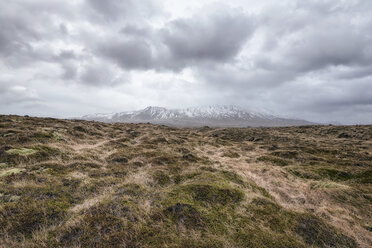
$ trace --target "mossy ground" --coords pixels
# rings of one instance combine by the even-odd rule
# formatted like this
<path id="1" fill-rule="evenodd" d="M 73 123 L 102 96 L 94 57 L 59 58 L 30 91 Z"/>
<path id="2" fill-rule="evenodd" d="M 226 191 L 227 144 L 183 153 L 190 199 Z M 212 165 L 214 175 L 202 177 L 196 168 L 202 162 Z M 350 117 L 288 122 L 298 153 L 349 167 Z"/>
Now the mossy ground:
<path id="1" fill-rule="evenodd" d="M 372 126 L 335 127 L 323 126 L 279 128 L 215 129 L 210 128 L 190 129 L 179 129 L 148 124 L 110 124 L 82 121 L 10 116 L 0 116 L 0 240 L 3 247 L 369 247 L 371 243 L 371 192 Z"/>

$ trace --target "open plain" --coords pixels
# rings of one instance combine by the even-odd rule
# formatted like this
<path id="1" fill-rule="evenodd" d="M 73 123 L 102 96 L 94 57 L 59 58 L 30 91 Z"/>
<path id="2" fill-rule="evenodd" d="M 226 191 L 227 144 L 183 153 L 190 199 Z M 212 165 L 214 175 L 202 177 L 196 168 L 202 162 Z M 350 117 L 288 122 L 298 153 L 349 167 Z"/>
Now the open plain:
<path id="1" fill-rule="evenodd" d="M 0 247 L 7 247 L 358 247 L 372 247 L 372 126 L 310 126 L 267 128 L 178 128 L 149 124 L 109 124 L 97 122 L 13 116 L 2 115 L 0 122 Z"/>

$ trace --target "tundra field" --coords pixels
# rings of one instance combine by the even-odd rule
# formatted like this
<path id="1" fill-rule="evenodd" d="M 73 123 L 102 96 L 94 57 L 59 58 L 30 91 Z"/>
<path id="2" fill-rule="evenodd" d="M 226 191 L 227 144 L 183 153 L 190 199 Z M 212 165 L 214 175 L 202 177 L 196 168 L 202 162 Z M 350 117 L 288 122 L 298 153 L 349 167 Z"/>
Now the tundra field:
<path id="1" fill-rule="evenodd" d="M 1 115 L 0 120 L 0 247 L 244 247 L 372 247 L 372 126 L 310 126 L 267 128 L 175 128 L 150 124 L 109 124 L 97 122 Z"/>

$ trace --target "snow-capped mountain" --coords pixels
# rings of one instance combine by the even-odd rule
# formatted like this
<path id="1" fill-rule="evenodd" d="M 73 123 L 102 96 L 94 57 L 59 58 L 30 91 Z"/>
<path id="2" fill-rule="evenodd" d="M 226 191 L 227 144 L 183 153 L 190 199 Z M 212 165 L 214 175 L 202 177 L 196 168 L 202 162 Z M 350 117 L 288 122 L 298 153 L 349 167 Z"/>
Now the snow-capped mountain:
<path id="1" fill-rule="evenodd" d="M 259 126 L 284 126 L 305 125 L 314 124 L 303 120 L 281 118 L 270 114 L 247 111 L 241 108 L 234 106 L 211 106 L 195 107 L 180 109 L 169 109 L 161 107 L 155 107 L 151 106 L 141 110 L 107 114 L 96 114 L 83 116 L 82 119 L 106 122 L 144 123 L 148 122 L 158 124 L 163 124 L 173 126 L 195 127 L 202 126 L 225 127 L 236 127 Z"/>

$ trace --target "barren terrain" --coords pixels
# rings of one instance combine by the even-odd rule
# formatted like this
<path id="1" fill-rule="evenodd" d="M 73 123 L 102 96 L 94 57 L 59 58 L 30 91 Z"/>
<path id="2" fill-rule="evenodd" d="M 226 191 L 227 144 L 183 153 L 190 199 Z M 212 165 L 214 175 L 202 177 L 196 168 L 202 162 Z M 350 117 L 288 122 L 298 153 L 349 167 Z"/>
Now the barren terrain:
<path id="1" fill-rule="evenodd" d="M 0 247 L 353 247 L 372 247 L 372 126 L 312 126 L 269 128 L 177 128 L 148 124 L 108 124 L 96 122 L 12 116 L 0 116 Z"/>

